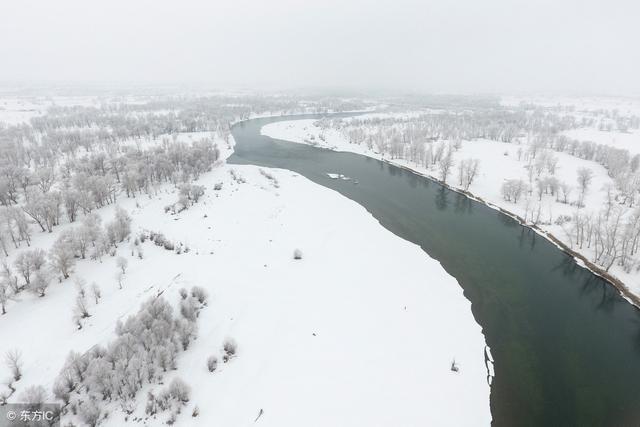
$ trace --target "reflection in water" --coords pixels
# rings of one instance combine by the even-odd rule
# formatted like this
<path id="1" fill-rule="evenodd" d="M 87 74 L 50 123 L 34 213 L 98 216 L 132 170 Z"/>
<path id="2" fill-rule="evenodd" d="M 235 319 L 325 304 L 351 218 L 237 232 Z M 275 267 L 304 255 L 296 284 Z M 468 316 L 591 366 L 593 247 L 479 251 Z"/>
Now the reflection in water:
<path id="1" fill-rule="evenodd" d="M 482 329 L 495 361 L 495 375 L 491 388 L 491 408 L 494 425 L 521 426 L 640 425 L 640 315 L 610 285 L 577 265 L 573 260 L 535 232 L 518 224 L 511 218 L 443 187 L 435 182 L 381 162 L 353 154 L 332 152 L 302 145 L 275 141 L 259 135 L 260 125 L 274 119 L 259 119 L 232 128 L 237 150 L 230 162 L 291 169 L 320 184 L 339 192 L 364 206 L 382 225 L 397 235 L 420 246 L 458 280 L 471 304 L 471 310 Z M 326 171 L 345 174 L 360 184 L 327 178 Z M 465 213 L 453 216 L 448 207 L 451 201 L 455 212 Z"/>
<path id="2" fill-rule="evenodd" d="M 411 187 L 413 188 L 417 188 L 418 184 L 418 183 L 420 180 L 418 176 L 414 174 L 407 174 L 408 178 L 408 182 Z"/>
<path id="3" fill-rule="evenodd" d="M 448 202 L 449 192 L 446 188 L 442 187 L 440 187 L 440 189 L 436 191 L 435 201 L 435 205 L 437 209 L 442 211 L 447 209 L 448 206 Z"/>
<path id="4" fill-rule="evenodd" d="M 454 212 L 461 214 L 464 213 L 472 213 L 472 200 L 462 194 L 456 193 L 454 209 Z"/>
<path id="5" fill-rule="evenodd" d="M 515 227 L 519 225 L 518 222 L 509 216 L 501 213 L 500 211 L 496 210 L 496 214 L 499 220 L 505 225 L 511 227 Z M 522 231 L 526 230 L 524 227 Z"/>

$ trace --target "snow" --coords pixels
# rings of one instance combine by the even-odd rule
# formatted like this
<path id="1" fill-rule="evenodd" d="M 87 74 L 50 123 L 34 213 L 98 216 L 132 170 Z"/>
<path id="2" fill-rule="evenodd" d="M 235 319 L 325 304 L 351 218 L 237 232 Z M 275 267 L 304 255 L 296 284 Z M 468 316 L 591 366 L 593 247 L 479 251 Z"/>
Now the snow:
<path id="1" fill-rule="evenodd" d="M 555 224 L 555 219 L 562 215 L 572 216 L 577 210 L 575 205 L 557 202 L 554 196 L 544 194 L 540 202 L 535 194 L 528 200 L 524 197 L 517 203 L 505 201 L 501 193 L 502 183 L 508 179 L 521 179 L 528 183 L 528 174 L 525 161 L 519 161 L 517 155 L 518 148 L 527 149 L 527 145 L 519 145 L 479 139 L 470 141 L 461 141 L 461 147 L 454 154 L 454 166 L 447 183 L 456 188 L 460 188 L 457 179 L 457 166 L 462 159 L 478 159 L 480 163 L 478 176 L 469 189 L 472 194 L 480 198 L 491 207 L 499 207 L 527 219 L 539 208 L 541 221 L 538 225 L 542 231 L 551 234 L 571 247 L 571 243 L 566 226 Z M 373 149 L 368 149 L 365 145 L 350 143 L 346 135 L 334 128 L 322 129 L 315 125 L 315 120 L 297 120 L 270 123 L 262 128 L 262 134 L 278 139 L 307 144 L 329 149 L 356 153 L 387 161 L 413 170 L 419 173 L 439 179 L 437 168 L 429 169 L 403 159 L 391 159 Z M 584 204 L 590 210 L 597 211 L 607 204 L 607 189 L 615 187 L 613 182 L 602 165 L 559 152 L 552 152 L 559 159 L 555 177 L 574 186 L 572 198 L 576 198 L 576 179 L 578 169 L 585 167 L 593 170 L 593 180 L 585 197 Z M 610 272 L 625 283 L 630 292 L 640 296 L 640 282 L 637 271 L 625 272 L 619 265 L 613 265 Z M 593 249 L 585 247 L 576 250 L 591 259 L 593 255 Z"/>
<path id="2" fill-rule="evenodd" d="M 351 180 L 351 178 L 342 174 L 331 173 L 327 173 L 327 176 L 332 179 Z"/>
<path id="3" fill-rule="evenodd" d="M 359 425 L 363 426 L 488 425 L 491 421 L 484 338 L 458 283 L 418 247 L 388 232 L 361 206 L 288 170 L 268 170 L 277 179 L 278 187 L 256 167 L 220 164 L 196 183 L 207 187 L 202 201 L 176 215 L 164 214 L 164 206 L 177 200 L 177 191 L 170 186 L 159 188 L 157 195 L 126 199 L 122 194 L 117 202 L 131 213 L 135 232 L 145 229 L 162 232 L 167 238 L 187 244 L 191 251 L 179 255 L 144 242 L 144 259 L 132 258 L 128 244 L 121 244 L 117 253 L 130 260 L 122 289 L 117 289 L 115 259 L 107 256 L 101 262 L 80 259 L 70 280 L 51 284 L 44 298 L 25 293 L 7 306 L 8 313 L 0 318 L 0 336 L 4 349 L 15 348 L 22 350 L 25 371 L 11 402 L 29 385 L 40 384 L 50 389 L 70 350 L 85 352 L 96 344 L 112 341 L 116 321 L 136 312 L 145 299 L 162 293 L 173 305 L 181 287 L 202 286 L 210 293 L 210 302 L 198 318 L 198 339 L 178 358 L 178 370 L 165 377 L 181 376 L 192 388 L 192 398 L 175 423 L 180 426 L 235 426 L 252 424 L 260 412 L 259 425 L 284 426 Z M 99 285 L 103 294 L 100 304 L 88 307 L 91 315 L 79 331 L 71 320 L 76 290 L 72 279 L 80 277 Z M 238 344 L 238 356 L 209 374 L 205 360 L 214 353 L 220 356 L 223 340 L 231 336 Z M 49 233 L 34 233 L 32 247 L 48 248 L 66 224 Z M 124 414 L 112 404 L 109 417 L 100 425 L 119 426 L 126 424 Z M 144 417 L 145 390 L 161 388 L 157 385 L 141 390 L 133 417 Z M 164 425 L 168 413 L 146 421 L 147 425 Z M 99 210 L 104 222 L 112 219 L 114 206 Z M 241 184 L 231 177 L 231 169 L 247 181 Z M 294 248 L 302 249 L 303 259 L 293 260 Z M 449 369 L 454 358 L 460 369 L 456 374 Z M 201 414 L 195 418 L 190 415 L 197 404 Z M 222 191 L 213 191 L 214 184 L 223 182 Z M 223 146 L 223 158 L 231 154 L 231 149 Z M 3 365 L 0 376 L 9 376 Z"/>
<path id="4" fill-rule="evenodd" d="M 0 98 L 0 126 L 16 125 L 26 123 L 28 123 L 31 118 L 42 114 L 43 106 L 39 103 L 32 100 L 21 98 Z"/>

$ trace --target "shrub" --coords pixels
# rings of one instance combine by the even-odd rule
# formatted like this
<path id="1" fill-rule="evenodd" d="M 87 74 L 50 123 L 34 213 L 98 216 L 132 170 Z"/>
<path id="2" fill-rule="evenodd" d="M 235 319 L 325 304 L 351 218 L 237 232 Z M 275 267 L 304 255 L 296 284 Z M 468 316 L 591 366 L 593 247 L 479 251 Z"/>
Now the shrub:
<path id="1" fill-rule="evenodd" d="M 192 287 L 191 294 L 200 304 L 204 304 L 206 301 L 208 296 L 206 290 L 205 290 L 201 287 L 197 286 L 193 286 L 195 287 Z"/>
<path id="2" fill-rule="evenodd" d="M 180 301 L 180 314 L 186 319 L 193 322 L 196 320 L 198 312 L 198 308 L 194 299 L 187 299 Z"/>
<path id="3" fill-rule="evenodd" d="M 170 396 L 178 401 L 183 402 L 188 402 L 190 395 L 190 388 L 183 380 L 176 376 L 171 382 L 169 386 L 169 392 Z"/>
<path id="4" fill-rule="evenodd" d="M 20 402 L 28 404 L 32 404 L 39 405 L 43 403 L 47 400 L 47 392 L 43 386 L 29 386 L 21 393 L 20 398 Z"/>
<path id="5" fill-rule="evenodd" d="M 298 260 L 302 259 L 303 255 L 301 250 L 299 249 L 295 249 L 293 254 L 293 258 L 296 260 Z"/>
<path id="6" fill-rule="evenodd" d="M 209 372 L 213 372 L 216 370 L 218 361 L 217 356 L 213 355 L 211 355 L 207 360 L 207 367 L 209 371 Z"/>
<path id="7" fill-rule="evenodd" d="M 82 403 L 79 409 L 80 415 L 83 421 L 89 426 L 94 427 L 97 425 L 101 415 L 101 409 L 99 405 L 93 399 L 89 399 L 89 400 Z"/>
<path id="8" fill-rule="evenodd" d="M 237 354 L 237 345 L 233 339 L 227 338 L 224 343 L 223 348 L 224 351 L 223 362 L 226 363 Z"/>

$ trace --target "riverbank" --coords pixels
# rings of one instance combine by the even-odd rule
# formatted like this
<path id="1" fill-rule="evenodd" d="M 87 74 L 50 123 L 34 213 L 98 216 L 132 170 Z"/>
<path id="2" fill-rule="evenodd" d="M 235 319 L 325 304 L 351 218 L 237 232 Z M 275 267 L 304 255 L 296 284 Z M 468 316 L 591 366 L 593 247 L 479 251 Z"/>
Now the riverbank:
<path id="1" fill-rule="evenodd" d="M 174 303 L 181 287 L 201 286 L 210 294 L 210 303 L 199 315 L 196 339 L 177 359 L 177 369 L 164 374 L 164 384 L 179 376 L 191 389 L 191 398 L 176 421 L 177 425 L 247 425 L 260 416 L 260 424 L 273 426 L 326 425 L 488 425 L 491 421 L 484 337 L 457 282 L 419 248 L 386 230 L 359 204 L 287 170 L 220 164 L 195 182 L 205 188 L 204 196 L 186 210 L 172 215 L 164 208 L 178 199 L 178 189 L 164 184 L 151 195 L 119 199 L 117 203 L 131 214 L 134 235 L 145 229 L 162 233 L 167 240 L 184 244 L 187 249 L 178 254 L 147 242 L 142 244 L 143 256 L 133 256 L 128 244 L 121 244 L 117 254 L 129 260 L 121 287 L 114 278 L 117 257 L 105 257 L 103 261 L 78 260 L 72 278 L 50 286 L 44 298 L 25 293 L 9 304 L 7 314 L 2 317 L 1 339 L 23 353 L 23 374 L 10 401 L 14 402 L 30 385 L 43 385 L 49 391 L 70 350 L 83 354 L 98 344 L 105 345 L 114 339 L 114 319 L 125 319 L 136 312 L 143 301 L 161 294 Z M 148 384 L 140 393 L 133 413 L 126 415 L 115 402 L 104 404 L 109 415 L 100 425 L 121 426 L 138 417 L 150 425 L 164 425 L 169 414 L 148 418 L 143 401 L 147 392 L 159 393 L 161 386 Z M 102 290 L 99 303 L 89 305 L 90 316 L 79 331 L 72 321 L 72 306 L 78 289 L 72 282 L 81 278 Z M 237 356 L 211 373 L 207 371 L 206 359 L 219 353 L 227 337 L 237 342 Z M 34 236 L 32 247 L 46 249 L 66 226 Z M 234 143 L 220 144 L 222 159 L 231 154 Z M 95 211 L 107 221 L 112 216 L 112 207 Z M 300 249 L 303 259 L 293 260 L 294 249 Z M 62 421 L 79 421 L 70 415 Z M 450 370 L 454 359 L 458 372 Z M 191 417 L 197 405 L 199 416 Z"/>
<path id="2" fill-rule="evenodd" d="M 488 162 L 480 161 L 480 183 L 474 183 L 471 187 L 473 191 L 465 190 L 459 186 L 443 183 L 435 176 L 433 171 L 401 159 L 390 159 L 371 148 L 357 144 L 352 144 L 336 129 L 321 129 L 315 126 L 315 120 L 294 120 L 271 123 L 261 129 L 262 134 L 270 137 L 337 151 L 351 152 L 379 160 L 407 170 L 438 182 L 449 189 L 482 203 L 509 216 L 551 242 L 557 247 L 574 258 L 578 264 L 607 281 L 628 301 L 636 307 L 640 307 L 640 287 L 637 283 L 633 289 L 628 285 L 634 283 L 633 273 L 627 273 L 616 267 L 613 272 L 608 271 L 589 260 L 590 251 L 587 247 L 580 251 L 571 247 L 567 240 L 568 231 L 563 226 L 552 223 L 546 224 L 536 224 L 525 218 L 533 214 L 533 207 L 524 207 L 502 200 L 499 191 L 501 181 L 513 174 L 519 173 L 514 165 L 509 164 L 508 150 L 514 150 L 514 145 L 491 141 L 463 141 L 463 150 L 471 148 L 470 154 L 477 158 L 491 157 Z M 564 174 L 585 165 L 596 169 L 594 188 L 601 189 L 613 184 L 600 165 L 591 166 L 588 162 L 559 153 L 565 162 L 569 162 L 571 166 Z M 587 204 L 600 206 L 605 203 L 604 196 L 597 191 L 587 195 Z M 543 215 L 550 215 L 552 209 L 562 209 L 571 215 L 571 207 L 567 205 L 551 206 L 551 202 L 546 201 Z M 497 164 L 486 164 L 492 162 L 491 158 L 497 160 Z M 515 158 L 515 152 L 510 154 Z"/>

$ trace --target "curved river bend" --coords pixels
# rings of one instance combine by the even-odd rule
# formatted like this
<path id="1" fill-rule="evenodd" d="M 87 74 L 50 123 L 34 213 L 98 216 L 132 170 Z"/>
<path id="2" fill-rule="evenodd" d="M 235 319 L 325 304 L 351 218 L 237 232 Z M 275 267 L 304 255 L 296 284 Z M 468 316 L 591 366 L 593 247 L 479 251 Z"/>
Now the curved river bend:
<path id="1" fill-rule="evenodd" d="M 335 190 L 365 207 L 385 227 L 397 235 L 419 245 L 457 279 L 471 303 L 474 317 L 481 326 L 495 362 L 495 376 L 491 388 L 491 409 L 494 425 L 505 426 L 533 425 L 576 426 L 601 425 L 640 425 L 640 314 L 603 280 L 575 264 L 573 259 L 544 239 L 507 216 L 445 188 L 431 180 L 385 163 L 356 154 L 337 152 L 273 139 L 259 134 L 263 125 L 275 121 L 322 117 L 315 115 L 255 119 L 239 123 L 231 129 L 236 142 L 235 152 L 229 163 L 258 165 L 292 170 L 319 184 Z M 328 178 L 326 172 L 343 174 L 359 182 Z M 391 258 L 388 265 L 374 268 L 394 268 Z M 424 285 L 429 287 L 429 277 L 424 277 Z"/>

